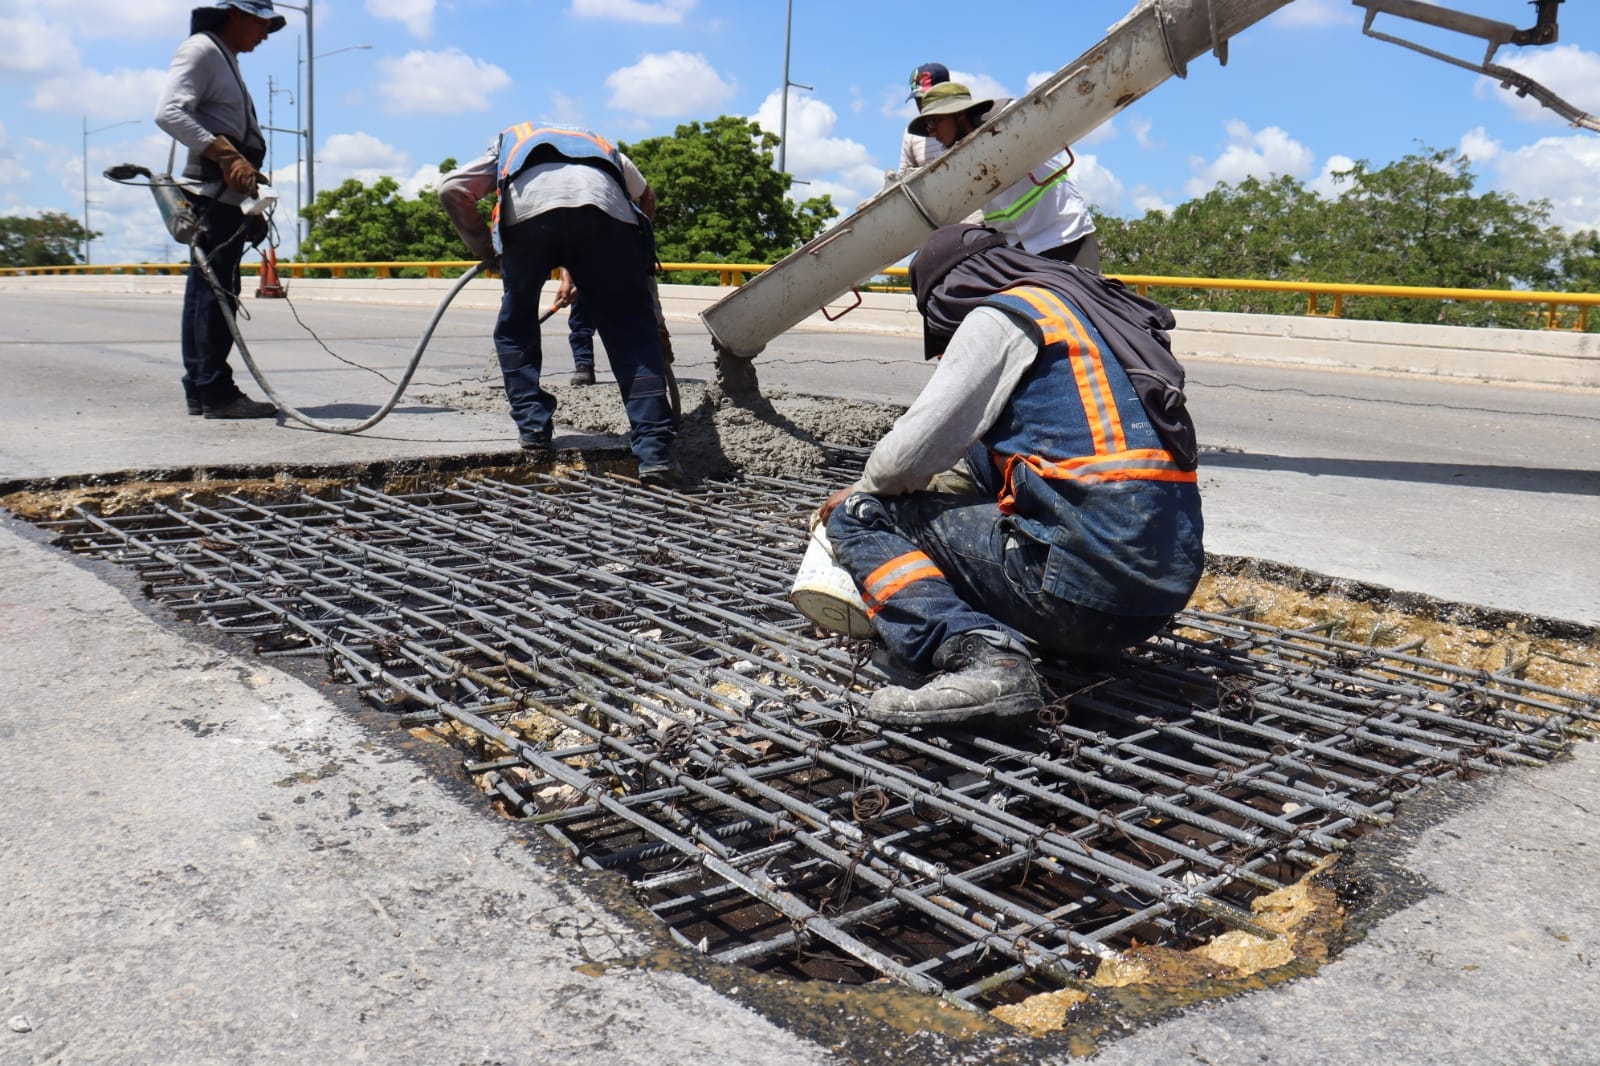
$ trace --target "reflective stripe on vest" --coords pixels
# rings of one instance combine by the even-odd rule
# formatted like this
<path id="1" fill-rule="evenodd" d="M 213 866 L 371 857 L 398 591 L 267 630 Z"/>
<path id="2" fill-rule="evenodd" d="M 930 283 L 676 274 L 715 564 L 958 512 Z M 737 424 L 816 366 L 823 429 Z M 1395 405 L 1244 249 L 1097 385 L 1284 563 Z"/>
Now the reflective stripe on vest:
<path id="1" fill-rule="evenodd" d="M 984 214 L 982 219 L 986 223 L 1014 221 L 1037 203 L 1044 194 L 1068 178 L 1068 168 L 1062 168 L 1056 176 L 1042 185 L 1036 185 L 1015 202 L 1002 209 Z"/>
<path id="2" fill-rule="evenodd" d="M 895 594 L 914 582 L 933 578 L 944 579 L 944 575 L 923 551 L 913 551 L 898 556 L 871 572 L 863 582 L 862 596 L 869 618 L 876 616 Z"/>
<path id="3" fill-rule="evenodd" d="M 598 165 L 614 177 L 627 195 L 626 183 L 617 149 L 600 135 L 577 127 L 537 126 L 524 121 L 501 132 L 499 144 L 499 172 L 497 178 L 498 195 L 491 217 L 491 231 L 498 251 L 500 213 L 509 183 L 530 163 L 533 150 L 542 145 L 547 145 L 563 158 L 582 163 Z"/>
<path id="4" fill-rule="evenodd" d="M 1056 292 L 1039 286 L 1021 286 L 1002 293 L 1031 307 L 1044 347 L 1064 346 L 1093 447 L 1093 454 L 1053 461 L 1037 455 L 993 455 L 1002 471 L 1003 487 L 998 501 L 1002 513 L 1011 513 L 1015 503 L 1013 476 L 1019 462 L 1045 479 L 1089 483 L 1142 480 L 1196 483 L 1197 472 L 1183 469 L 1164 448 L 1129 448 L 1120 416 L 1105 369 L 1105 355 L 1075 309 Z"/>

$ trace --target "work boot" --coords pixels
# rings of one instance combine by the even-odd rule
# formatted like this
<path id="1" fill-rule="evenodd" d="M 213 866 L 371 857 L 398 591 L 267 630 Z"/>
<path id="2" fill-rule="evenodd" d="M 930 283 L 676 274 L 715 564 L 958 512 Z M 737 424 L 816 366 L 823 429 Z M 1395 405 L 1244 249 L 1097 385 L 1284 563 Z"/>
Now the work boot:
<path id="1" fill-rule="evenodd" d="M 999 646 L 977 631 L 970 631 L 948 639 L 937 652 L 934 660 L 940 671 L 921 687 L 885 686 L 871 695 L 862 716 L 867 720 L 891 726 L 911 726 L 950 724 L 982 717 L 1009 717 L 1034 713 L 1044 705 L 1041 689 L 1029 654 L 1013 645 Z"/>
<path id="2" fill-rule="evenodd" d="M 269 402 L 252 400 L 242 393 L 223 404 L 212 406 L 203 406 L 203 416 L 207 419 L 250 419 L 273 418 L 277 416 L 278 410 L 275 405 Z"/>
<path id="3" fill-rule="evenodd" d="M 669 465 L 640 466 L 638 478 L 642 486 L 670 489 L 678 487 L 679 479 L 675 470 Z"/>
<path id="4" fill-rule="evenodd" d="M 203 413 L 203 408 L 201 403 L 198 399 L 188 398 L 186 401 L 187 414 L 191 416 L 201 416 Z"/>
<path id="5" fill-rule="evenodd" d="M 591 386 L 597 383 L 593 367 L 577 367 L 569 379 L 569 386 Z"/>

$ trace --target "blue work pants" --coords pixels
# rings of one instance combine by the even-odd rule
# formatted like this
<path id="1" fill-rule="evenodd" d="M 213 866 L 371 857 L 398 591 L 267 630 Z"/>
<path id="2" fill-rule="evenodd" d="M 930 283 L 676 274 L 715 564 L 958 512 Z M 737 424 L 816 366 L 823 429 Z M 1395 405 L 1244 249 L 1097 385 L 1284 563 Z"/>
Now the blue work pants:
<path id="1" fill-rule="evenodd" d="M 890 652 L 918 671 L 932 672 L 935 654 L 944 642 L 969 631 L 984 630 L 1030 640 L 1045 652 L 1060 655 L 1097 655 L 1140 642 L 1166 624 L 1167 617 L 1120 616 L 1084 607 L 1044 591 L 1049 548 L 1017 534 L 992 497 L 921 491 L 903 496 L 882 497 L 853 493 L 831 514 L 826 530 L 838 562 L 854 577 L 871 609 L 874 628 Z M 916 552 L 924 553 L 941 574 L 912 580 L 876 604 L 868 578 L 892 563 Z"/>
<path id="2" fill-rule="evenodd" d="M 612 217 L 596 206 L 550 210 L 501 229 L 504 292 L 493 338 L 513 417 L 523 442 L 542 443 L 550 439 L 557 400 L 541 386 L 540 292 L 557 266 L 569 270 L 604 344 L 630 423 L 630 446 L 642 469 L 668 466 L 677 429 L 667 395 L 664 364 L 648 285 L 651 263 L 647 232 Z"/>
<path id="3" fill-rule="evenodd" d="M 198 255 L 205 256 L 223 291 L 232 295 L 232 306 L 219 298 L 199 266 L 192 264 L 187 272 L 181 320 L 181 353 L 185 372 L 182 381 L 187 401 L 207 407 L 223 406 L 241 395 L 227 359 L 234 343 L 229 324 L 241 289 L 240 264 L 245 248 L 241 208 L 209 198 L 195 198 L 202 231 L 196 243 Z"/>
<path id="4" fill-rule="evenodd" d="M 593 369 L 595 364 L 594 343 L 595 326 L 588 317 L 581 294 L 570 304 L 568 316 L 569 342 L 575 369 Z"/>

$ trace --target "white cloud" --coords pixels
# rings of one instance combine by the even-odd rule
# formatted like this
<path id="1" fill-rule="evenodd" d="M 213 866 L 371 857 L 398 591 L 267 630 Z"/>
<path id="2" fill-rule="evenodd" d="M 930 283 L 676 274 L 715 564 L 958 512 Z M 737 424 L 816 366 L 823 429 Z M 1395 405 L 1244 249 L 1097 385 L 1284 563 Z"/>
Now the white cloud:
<path id="1" fill-rule="evenodd" d="M 660 54 L 647 54 L 632 66 L 619 69 L 606 76 L 605 83 L 612 93 L 608 103 L 610 107 L 635 114 L 659 118 L 681 117 L 715 111 L 733 97 L 737 86 L 717 73 L 703 55 L 673 51 Z"/>
<path id="2" fill-rule="evenodd" d="M 134 126 L 90 140 L 89 162 L 90 227 L 103 235 L 92 245 L 91 256 L 95 263 L 171 261 L 180 257 L 178 246 L 171 241 L 161 222 L 159 212 L 147 187 L 118 184 L 100 176 L 108 165 L 125 161 L 145 164 L 153 170 L 164 170 L 170 139 L 154 129 L 141 134 Z M 76 151 L 53 161 L 48 168 L 75 204 L 80 203 L 83 187 L 83 159 Z M 68 212 L 78 216 L 80 209 Z"/>
<path id="3" fill-rule="evenodd" d="M 1501 147 L 1499 142 L 1487 133 L 1483 127 L 1479 126 L 1463 135 L 1459 144 L 1459 151 L 1469 159 L 1475 172 L 1481 175 L 1483 166 L 1492 162 L 1500 155 Z"/>
<path id="4" fill-rule="evenodd" d="M 350 177 L 369 185 L 382 176 L 395 176 L 413 166 L 410 155 L 365 132 L 335 134 L 324 142 L 317 153 L 319 189 L 331 189 Z"/>
<path id="5" fill-rule="evenodd" d="M 0 191 L 17 188 L 31 179 L 32 173 L 24 163 L 22 154 L 11 146 L 5 124 L 0 121 Z"/>
<path id="6" fill-rule="evenodd" d="M 1297 0 L 1274 13 L 1270 21 L 1275 25 L 1286 28 L 1321 28 L 1333 26 L 1359 26 L 1366 16 L 1356 14 L 1355 9 L 1347 0 Z"/>
<path id="7" fill-rule="evenodd" d="M 621 21 L 652 24 L 680 24 L 695 7 L 698 0 L 573 0 L 571 10 L 574 16 L 582 18 L 607 18 Z"/>
<path id="8" fill-rule="evenodd" d="M 31 15 L 24 17 L 0 17 L 0 40 L 6 43 L 0 50 L 0 75 L 16 75 L 31 76 L 75 69 L 80 65 L 79 53 L 71 42 L 69 28 L 63 23 L 46 21 L 40 17 Z"/>
<path id="9" fill-rule="evenodd" d="M 440 171 L 437 163 L 419 165 L 408 177 L 396 177 L 400 185 L 400 196 L 407 198 L 415 198 L 425 186 L 436 190 L 444 176 Z"/>
<path id="10" fill-rule="evenodd" d="M 1241 120 L 1231 120 L 1225 125 L 1231 144 L 1215 159 L 1209 162 L 1192 156 L 1189 163 L 1196 175 L 1185 183 L 1185 192 L 1192 197 L 1202 197 L 1220 183 L 1236 184 L 1249 176 L 1264 180 L 1274 175 L 1285 175 L 1303 179 L 1311 173 L 1314 161 L 1311 150 L 1291 138 L 1279 127 L 1269 127 L 1254 133 Z"/>
<path id="11" fill-rule="evenodd" d="M 166 81 L 167 71 L 153 69 L 135 70 L 120 69 L 107 73 L 89 70 L 76 71 L 69 76 L 49 78 L 37 84 L 30 105 L 42 111 L 87 115 L 91 118 L 137 118 L 148 121 Z"/>
<path id="12" fill-rule="evenodd" d="M 882 185 L 882 175 L 867 148 L 854 140 L 833 136 L 839 118 L 831 106 L 802 91 L 790 89 L 787 115 L 785 167 L 790 173 L 802 178 L 859 166 L 871 168 L 877 184 Z M 754 118 L 764 131 L 779 133 L 781 96 L 775 89 L 763 102 Z"/>
<path id="13" fill-rule="evenodd" d="M 1124 196 L 1123 182 L 1102 165 L 1093 154 L 1077 154 L 1070 172 L 1071 179 L 1092 208 L 1100 212 L 1114 212 L 1121 206 Z"/>
<path id="14" fill-rule="evenodd" d="M 1550 47 L 1526 50 L 1500 58 L 1500 64 L 1529 76 L 1581 111 L 1600 114 L 1600 56 L 1574 45 L 1556 45 Z M 1521 120 L 1546 124 L 1562 124 L 1567 122 L 1555 112 L 1543 107 L 1531 97 L 1519 97 L 1513 91 L 1501 89 L 1498 82 L 1487 78 L 1479 78 L 1474 92 L 1481 98 L 1491 97 L 1500 100 Z"/>
<path id="15" fill-rule="evenodd" d="M 1138 187 L 1129 197 L 1129 201 L 1133 208 L 1135 213 L 1134 217 L 1141 217 L 1145 214 L 1152 211 L 1159 212 L 1170 216 L 1176 205 L 1152 190 L 1144 187 Z"/>
<path id="16" fill-rule="evenodd" d="M 393 113 L 457 114 L 488 110 L 490 95 L 512 84 L 510 76 L 497 65 L 470 57 L 456 48 L 443 51 L 412 51 L 400 58 L 385 58 L 378 63 L 386 79 L 376 90 L 385 100 L 384 110 Z"/>
<path id="17" fill-rule="evenodd" d="M 951 73 L 951 80 L 967 86 L 976 100 L 1008 98 L 1013 95 L 1006 86 L 997 80 L 986 75 L 975 74 L 953 69 Z"/>
<path id="18" fill-rule="evenodd" d="M 825 194 L 830 195 L 842 214 L 848 214 L 861 202 L 879 191 L 884 184 L 884 171 L 868 148 L 853 140 L 835 136 L 838 117 L 832 106 L 802 91 L 790 89 L 787 119 L 787 142 L 784 155 L 784 169 L 806 184 L 796 184 L 790 191 L 791 199 L 798 201 Z M 775 89 L 766 98 L 752 119 L 765 131 L 778 133 L 780 124 L 781 93 Z M 899 143 L 897 139 L 892 145 L 885 146 L 885 152 L 898 161 Z"/>
<path id="19" fill-rule="evenodd" d="M 1327 199 L 1336 199 L 1349 189 L 1349 181 L 1338 182 L 1334 178 L 1334 174 L 1351 170 L 1355 165 L 1356 161 L 1350 157 L 1342 154 L 1335 154 L 1326 159 L 1319 174 L 1306 184 L 1309 190 Z"/>
<path id="20" fill-rule="evenodd" d="M 1513 190 L 1519 202 L 1541 199 L 1551 201 L 1551 222 L 1565 229 L 1600 229 L 1600 137 L 1583 131 L 1575 135 L 1543 138 L 1532 144 L 1514 149 L 1502 149 L 1489 160 L 1487 169 L 1474 165 L 1474 171 L 1501 190 Z"/>
<path id="21" fill-rule="evenodd" d="M 377 18 L 401 22 L 412 36 L 425 40 L 432 35 L 435 0 L 365 0 L 365 11 Z"/>
<path id="22" fill-rule="evenodd" d="M 174 47 L 188 29 L 190 10 L 201 4 L 199 0 L 39 0 L 7 0 L 0 7 L 37 16 L 46 14 L 72 27 L 73 32 L 93 37 L 156 37 L 170 39 Z M 10 35 L 6 34 L 8 49 L 16 46 Z"/>

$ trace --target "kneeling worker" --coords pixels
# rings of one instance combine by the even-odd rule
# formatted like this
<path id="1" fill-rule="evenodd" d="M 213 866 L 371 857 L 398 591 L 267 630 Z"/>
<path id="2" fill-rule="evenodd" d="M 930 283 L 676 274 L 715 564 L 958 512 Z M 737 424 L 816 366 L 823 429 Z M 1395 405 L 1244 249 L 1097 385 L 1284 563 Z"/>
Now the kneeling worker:
<path id="1" fill-rule="evenodd" d="M 605 345 L 631 427 L 630 446 L 638 460 L 640 481 L 650 484 L 671 484 L 676 421 L 668 398 L 665 366 L 650 289 L 655 247 L 647 218 L 634 202 L 649 188 L 634 163 L 603 138 L 582 128 L 523 122 L 502 131 L 484 155 L 441 179 L 440 202 L 473 256 L 499 263 L 504 293 L 493 339 L 522 448 L 536 452 L 551 447 L 556 399 L 541 386 L 542 359 L 539 296 L 544 283 L 559 266 L 564 272 L 557 304 L 569 303 L 574 283 Z M 497 191 L 492 230 L 478 214 L 476 203 Z"/>
<path id="2" fill-rule="evenodd" d="M 860 481 L 831 495 L 820 510 L 838 561 L 855 579 L 878 635 L 903 664 L 933 677 L 919 688 L 887 686 L 872 694 L 863 716 L 890 725 L 934 724 L 1032 713 L 1044 705 L 1029 642 L 1050 655 L 1095 655 L 1131 646 L 1156 632 L 1186 605 L 1203 571 L 1202 526 L 1194 431 L 1181 396 L 1182 373 L 1168 346 L 1171 311 L 1099 275 L 1008 246 L 998 231 L 957 224 L 934 231 L 909 266 L 910 279 L 924 323 L 926 355 L 943 357 L 927 386 L 870 454 Z M 973 494 L 925 491 L 933 478 L 960 462 L 978 489 Z"/>

